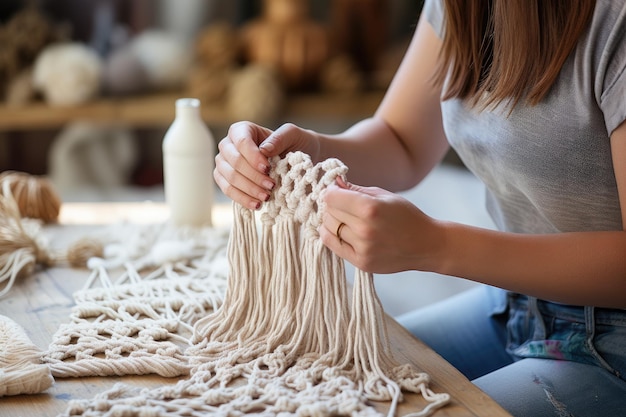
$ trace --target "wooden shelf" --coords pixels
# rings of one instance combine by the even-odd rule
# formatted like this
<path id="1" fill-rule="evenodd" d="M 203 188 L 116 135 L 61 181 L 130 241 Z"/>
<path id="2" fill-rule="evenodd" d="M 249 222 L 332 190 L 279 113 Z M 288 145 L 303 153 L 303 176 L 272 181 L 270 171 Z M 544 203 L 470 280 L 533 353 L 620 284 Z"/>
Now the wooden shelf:
<path id="1" fill-rule="evenodd" d="M 125 98 L 107 98 L 73 107 L 53 107 L 43 103 L 36 103 L 22 107 L 0 106 L 0 131 L 16 131 L 54 129 L 61 128 L 67 123 L 79 120 L 126 125 L 138 128 L 169 126 L 174 117 L 174 101 L 184 95 L 173 93 L 168 93 Z M 383 91 L 361 93 L 357 96 L 337 96 L 325 94 L 309 94 L 289 97 L 280 119 L 287 121 L 297 118 L 311 118 L 327 120 L 355 119 L 372 115 L 383 97 Z M 205 122 L 210 125 L 229 125 L 235 121 L 222 104 L 203 103 L 202 112 Z"/>

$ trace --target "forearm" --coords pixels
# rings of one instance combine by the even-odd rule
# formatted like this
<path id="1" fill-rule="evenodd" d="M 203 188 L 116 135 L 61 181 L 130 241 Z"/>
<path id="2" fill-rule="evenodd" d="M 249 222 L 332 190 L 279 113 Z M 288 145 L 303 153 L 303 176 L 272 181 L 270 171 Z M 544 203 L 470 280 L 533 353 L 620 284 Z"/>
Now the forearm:
<path id="1" fill-rule="evenodd" d="M 446 140 L 431 140 L 415 141 L 411 142 L 411 148 L 379 117 L 373 117 L 356 124 L 341 134 L 333 135 L 319 135 L 319 141 L 320 147 L 318 160 L 334 157 L 343 161 L 349 168 L 348 178 L 353 183 L 384 188 L 393 191 L 400 191 L 408 189 L 419 183 L 443 157 L 448 148 Z"/>
<path id="2" fill-rule="evenodd" d="M 445 244 L 441 261 L 434 269 L 441 273 L 465 278 L 557 302 L 578 305 L 591 305 L 626 309 L 626 232 L 584 232 L 541 235 L 525 235 L 499 232 L 462 225 L 449 223 L 444 225 Z"/>

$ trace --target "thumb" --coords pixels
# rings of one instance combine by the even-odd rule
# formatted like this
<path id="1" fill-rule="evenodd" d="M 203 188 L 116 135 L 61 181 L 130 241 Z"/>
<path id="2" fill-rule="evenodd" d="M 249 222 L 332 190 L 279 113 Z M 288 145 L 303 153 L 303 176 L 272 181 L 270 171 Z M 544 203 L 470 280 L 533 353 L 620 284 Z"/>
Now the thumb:
<path id="1" fill-rule="evenodd" d="M 276 140 L 272 140 L 272 136 L 269 136 L 260 144 L 259 149 L 264 156 L 268 158 L 281 154 L 280 148 L 276 146 Z"/>
<path id="2" fill-rule="evenodd" d="M 374 196 L 378 195 L 381 190 L 376 187 L 367 187 L 354 184 L 349 182 L 342 177 L 337 177 L 336 182 L 338 187 L 343 189 Z"/>
<path id="3" fill-rule="evenodd" d="M 309 134 L 294 124 L 288 123 L 281 126 L 265 139 L 259 146 L 260 151 L 268 158 L 274 156 L 283 155 L 291 151 L 300 149 L 302 150 L 306 149 L 306 145 L 310 139 Z"/>

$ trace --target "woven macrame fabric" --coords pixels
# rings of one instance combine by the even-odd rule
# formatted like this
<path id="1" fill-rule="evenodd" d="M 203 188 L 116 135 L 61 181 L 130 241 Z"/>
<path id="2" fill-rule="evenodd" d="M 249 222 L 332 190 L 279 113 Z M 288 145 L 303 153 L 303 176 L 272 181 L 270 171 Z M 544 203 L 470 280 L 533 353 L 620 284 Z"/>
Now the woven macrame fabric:
<path id="1" fill-rule="evenodd" d="M 72 294 L 76 304 L 72 310 L 69 323 L 60 325 L 43 357 L 55 377 L 69 377 L 156 374 L 167 377 L 188 375 L 191 367 L 184 350 L 188 347 L 194 322 L 220 307 L 224 296 L 228 271 L 226 253 L 228 230 L 207 228 L 185 229 L 164 225 L 138 225 L 120 224 L 93 238 L 104 242 L 104 258 L 91 257 L 87 265 L 91 272 L 84 288 Z"/>
<path id="2" fill-rule="evenodd" d="M 233 204 L 234 220 L 227 247 L 228 277 L 221 306 L 195 310 L 192 319 L 172 316 L 171 326 L 194 323 L 188 347 L 172 355 L 182 367 L 171 372 L 182 376 L 188 369 L 190 375 L 173 384 L 147 390 L 120 384 L 92 399 L 71 401 L 64 415 L 100 416 L 105 415 L 150 416 L 241 416 L 247 414 L 262 416 L 359 416 L 380 415 L 371 401 L 389 401 L 389 415 L 395 415 L 397 404 L 403 400 L 403 391 L 419 392 L 427 404 L 413 416 L 426 416 L 449 401 L 448 394 L 431 392 L 428 375 L 393 360 L 387 337 L 383 311 L 374 289 L 372 275 L 357 270 L 351 292 L 346 278 L 343 261 L 322 245 L 318 232 L 324 211 L 323 193 L 339 176 L 346 176 L 347 167 L 335 158 L 314 165 L 307 155 L 296 151 L 282 159 L 273 157 L 271 175 L 277 184 L 273 196 L 260 214 Z M 77 307 L 90 305 L 99 309 L 92 313 L 73 314 L 72 328 L 85 327 L 78 337 L 93 334 L 109 342 L 120 336 L 102 321 L 117 322 L 120 309 L 109 306 L 101 298 L 102 294 L 84 291 L 77 294 Z M 52 364 L 54 375 L 71 375 L 66 370 L 82 359 L 77 335 L 65 328 L 58 331 L 56 344 L 50 350 L 49 357 L 72 345 L 72 364 L 64 363 L 62 355 Z M 125 281 L 107 284 L 108 302 L 123 300 L 128 303 L 141 295 L 124 290 Z M 164 332 L 156 338 L 151 331 L 148 340 L 168 340 L 170 327 L 162 325 Z M 150 349 L 145 363 L 166 363 Z M 147 317 L 152 313 L 124 310 L 124 316 Z M 118 349 L 115 353 L 120 364 L 129 356 L 121 354 Z M 141 330 L 123 337 L 141 338 Z M 209 291 L 205 299 L 217 298 Z M 85 363 L 95 358 L 91 351 Z M 155 296 L 154 304 L 165 305 Z M 205 298 L 199 291 L 198 304 Z M 78 371 L 85 376 L 86 366 Z M 121 374 L 108 369 L 106 374 Z M 151 365 L 152 372 L 162 368 Z M 190 278 L 195 283 L 203 278 Z"/>

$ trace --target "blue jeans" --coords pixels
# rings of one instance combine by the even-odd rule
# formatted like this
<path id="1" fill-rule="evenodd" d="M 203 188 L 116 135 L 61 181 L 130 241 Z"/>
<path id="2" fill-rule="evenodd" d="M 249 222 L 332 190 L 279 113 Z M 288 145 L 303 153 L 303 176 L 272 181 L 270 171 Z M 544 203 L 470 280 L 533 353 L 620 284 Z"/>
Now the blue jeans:
<path id="1" fill-rule="evenodd" d="M 626 417 L 626 311 L 622 310 L 569 306 L 547 302 L 485 286 L 481 286 L 422 309 L 401 316 L 397 320 L 412 333 L 440 354 L 515 417 L 553 416 L 558 417 Z"/>

